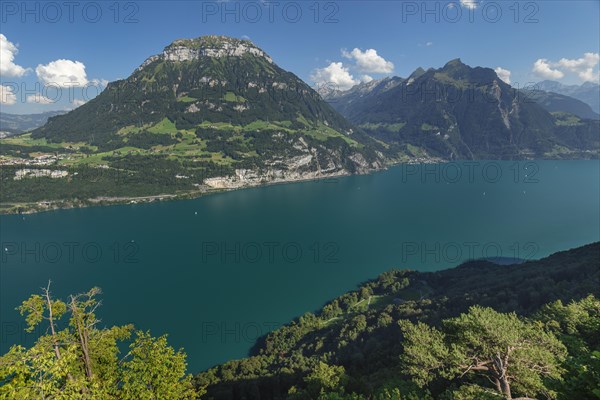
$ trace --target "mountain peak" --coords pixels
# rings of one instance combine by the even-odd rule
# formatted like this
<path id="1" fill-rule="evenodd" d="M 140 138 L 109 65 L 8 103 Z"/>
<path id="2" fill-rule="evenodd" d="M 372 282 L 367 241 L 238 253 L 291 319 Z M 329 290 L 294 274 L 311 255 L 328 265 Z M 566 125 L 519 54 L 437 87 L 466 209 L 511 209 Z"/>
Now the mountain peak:
<path id="1" fill-rule="evenodd" d="M 445 66 L 443 67 L 456 66 L 466 66 L 466 64 L 464 64 L 460 58 L 456 58 L 447 62 Z"/>
<path id="2" fill-rule="evenodd" d="M 471 67 L 463 63 L 460 58 L 456 58 L 449 61 L 443 66 L 441 70 L 444 71 L 465 71 L 471 69 Z"/>
<path id="3" fill-rule="evenodd" d="M 501 81 L 496 73 L 494 69 L 483 67 L 472 67 L 462 62 L 460 58 L 457 58 L 450 61 L 440 69 L 435 70 L 434 74 L 439 73 L 457 81 L 462 81 L 486 85 L 495 82 L 500 82 L 501 85 L 507 85 Z"/>
<path id="4" fill-rule="evenodd" d="M 427 72 L 421 67 L 419 67 L 409 76 L 408 81 L 411 83 L 416 79 L 425 74 Z"/>
<path id="5" fill-rule="evenodd" d="M 237 38 L 219 35 L 206 35 L 190 39 L 178 39 L 174 41 L 168 46 L 165 48 L 180 47 L 186 47 L 191 49 L 208 48 L 222 47 L 242 45 L 253 47 L 256 47 L 251 41 Z"/>
<path id="6" fill-rule="evenodd" d="M 138 70 L 142 70 L 148 65 L 158 60 L 174 62 L 191 61 L 197 60 L 204 57 L 214 58 L 231 57 L 241 57 L 247 55 L 263 58 L 270 63 L 273 63 L 272 59 L 262 50 L 254 45 L 251 41 L 224 36 L 214 35 L 208 35 L 190 39 L 178 39 L 166 46 L 161 54 L 152 56 L 145 60 Z"/>

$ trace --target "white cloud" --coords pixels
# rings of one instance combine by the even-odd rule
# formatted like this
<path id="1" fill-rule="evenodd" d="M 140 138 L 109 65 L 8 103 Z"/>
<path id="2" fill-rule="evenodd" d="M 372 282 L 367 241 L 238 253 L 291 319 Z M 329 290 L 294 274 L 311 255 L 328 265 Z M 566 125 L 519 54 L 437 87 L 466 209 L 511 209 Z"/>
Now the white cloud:
<path id="1" fill-rule="evenodd" d="M 316 84 L 320 86 L 327 85 L 333 85 L 338 90 L 346 90 L 359 83 L 359 81 L 354 79 L 348 68 L 344 66 L 342 62 L 332 62 L 327 67 L 314 70 L 311 76 L 311 80 Z"/>
<path id="2" fill-rule="evenodd" d="M 28 95 L 26 99 L 27 103 L 46 104 L 50 104 L 55 103 L 55 100 L 50 99 L 46 97 L 39 93 L 38 93 L 34 95 Z"/>
<path id="3" fill-rule="evenodd" d="M 18 52 L 18 48 L 14 44 L 8 40 L 6 36 L 0 33 L 0 75 L 7 77 L 20 77 L 24 75 L 28 70 L 21 66 L 14 64 L 14 58 Z"/>
<path id="4" fill-rule="evenodd" d="M 600 62 L 600 54 L 588 52 L 584 54 L 582 58 L 572 59 L 563 58 L 556 62 L 552 62 L 545 59 L 540 59 L 535 62 L 533 70 L 532 71 L 545 78 L 554 79 L 559 79 L 564 77 L 566 73 L 574 73 L 583 81 L 598 81 L 598 72 L 593 72 Z"/>
<path id="5" fill-rule="evenodd" d="M 512 83 L 511 82 L 510 78 L 511 76 L 511 71 L 500 67 L 497 67 L 495 70 L 496 73 L 501 80 L 508 84 Z"/>
<path id="6" fill-rule="evenodd" d="M 600 54 L 588 52 L 589 53 L 585 53 L 583 57 L 578 59 L 569 59 L 563 58 L 558 62 L 558 66 L 562 67 L 578 75 L 581 80 L 586 81 L 592 81 L 597 79 L 593 71 L 594 67 L 596 67 L 600 62 Z"/>
<path id="7" fill-rule="evenodd" d="M 600 61 L 600 54 L 588 52 L 584 54 L 584 57 L 577 59 L 569 59 L 563 58 L 558 62 L 558 66 L 559 65 L 569 69 L 576 70 L 583 67 L 595 67 Z"/>
<path id="8" fill-rule="evenodd" d="M 600 72 L 598 71 L 594 72 L 594 68 L 588 68 L 584 71 L 580 71 L 578 74 L 581 79 L 582 80 L 588 82 L 593 82 L 600 83 Z"/>
<path id="9" fill-rule="evenodd" d="M 16 94 L 13 92 L 13 88 L 9 86 L 1 85 L 0 86 L 0 104 L 7 105 L 11 105 L 16 103 Z"/>
<path id="10" fill-rule="evenodd" d="M 428 47 L 432 46 L 433 44 L 433 42 L 427 42 L 426 45 Z"/>
<path id="11" fill-rule="evenodd" d="M 478 6 L 478 1 L 474 0 L 460 0 L 461 5 L 466 8 L 473 9 L 477 8 Z"/>
<path id="12" fill-rule="evenodd" d="M 86 73 L 84 64 L 78 61 L 74 61 L 63 59 L 58 59 L 60 60 L 53 61 L 45 65 L 38 65 L 36 68 L 36 73 L 40 81 L 45 84 L 54 84 L 63 87 L 82 87 L 88 84 L 87 74 Z"/>
<path id="13" fill-rule="evenodd" d="M 549 63 L 547 59 L 538 59 L 534 64 L 533 68 L 533 72 L 542 77 L 548 79 L 560 79 L 564 77 L 564 73 L 560 70 L 551 68 L 551 63 Z"/>
<path id="14" fill-rule="evenodd" d="M 80 99 L 76 99 L 71 103 L 73 104 L 73 108 L 76 108 L 86 103 L 87 101 Z"/>
<path id="15" fill-rule="evenodd" d="M 374 78 L 370 76 L 365 74 L 366 75 L 362 75 L 360 80 L 362 81 L 360 82 L 366 83 L 371 82 L 373 79 Z"/>
<path id="16" fill-rule="evenodd" d="M 367 73 L 391 73 L 394 68 L 394 64 L 380 56 L 375 49 L 368 49 L 364 52 L 357 48 L 356 48 L 349 52 L 342 50 L 342 55 L 346 58 L 355 60 L 357 68 L 362 72 Z"/>

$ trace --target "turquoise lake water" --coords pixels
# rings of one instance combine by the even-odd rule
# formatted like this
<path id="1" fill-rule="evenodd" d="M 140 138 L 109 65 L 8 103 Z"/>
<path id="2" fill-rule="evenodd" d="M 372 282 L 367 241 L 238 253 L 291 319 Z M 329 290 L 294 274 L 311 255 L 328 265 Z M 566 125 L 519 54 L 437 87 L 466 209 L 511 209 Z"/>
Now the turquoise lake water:
<path id="1" fill-rule="evenodd" d="M 421 166 L 398 166 L 375 174 L 255 188 L 217 194 L 193 200 L 67 210 L 21 216 L 0 216 L 2 251 L 0 285 L 1 353 L 14 343 L 31 344 L 34 336 L 22 334 L 23 323 L 14 307 L 52 279 L 54 294 L 64 296 L 98 286 L 103 289 L 101 317 L 105 325 L 132 323 L 156 335 L 168 333 L 172 346 L 185 348 L 192 373 L 222 362 L 245 356 L 257 337 L 307 311 L 314 311 L 331 299 L 386 270 L 396 267 L 430 271 L 448 268 L 470 258 L 494 257 L 539 258 L 558 251 L 600 240 L 600 163 L 596 161 L 479 162 Z"/>

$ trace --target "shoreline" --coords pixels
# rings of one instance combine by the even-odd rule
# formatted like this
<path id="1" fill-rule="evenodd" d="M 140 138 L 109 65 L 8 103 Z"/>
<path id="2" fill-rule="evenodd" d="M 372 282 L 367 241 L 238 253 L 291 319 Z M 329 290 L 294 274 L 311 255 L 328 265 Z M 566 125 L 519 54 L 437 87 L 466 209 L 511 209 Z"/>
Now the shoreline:
<path id="1" fill-rule="evenodd" d="M 335 178 L 362 175 L 367 175 L 386 170 L 390 167 L 402 164 L 401 162 L 387 165 L 380 169 L 374 169 L 360 173 L 350 173 L 346 171 L 332 174 L 322 175 L 317 177 L 313 176 L 294 179 L 285 179 L 243 184 L 237 187 L 213 188 L 207 186 L 203 189 L 181 193 L 165 193 L 154 195 L 131 197 L 126 196 L 112 197 L 99 197 L 83 200 L 68 200 L 42 201 L 27 203 L 7 203 L 14 207 L 29 207 L 31 208 L 21 212 L 9 210 L 0 209 L 0 216 L 5 215 L 28 215 L 47 212 L 80 208 L 113 206 L 116 205 L 124 205 L 147 204 L 166 201 L 189 200 L 197 199 L 203 196 L 252 188 L 303 182 L 318 181 Z M 39 204 L 41 203 L 49 203 L 49 205 Z"/>
<path id="2" fill-rule="evenodd" d="M 399 161 L 387 163 L 381 168 L 354 173 L 344 170 L 324 175 L 314 176 L 314 172 L 310 172 L 305 175 L 312 175 L 298 178 L 277 179 L 268 181 L 248 182 L 235 186 L 218 188 L 204 185 L 202 189 L 188 191 L 180 193 L 162 193 L 154 195 L 138 196 L 103 196 L 81 200 L 66 199 L 66 200 L 39 201 L 28 203 L 0 203 L 0 215 L 27 215 L 55 211 L 80 208 L 112 206 L 117 205 L 125 205 L 146 204 L 165 201 L 192 200 L 208 195 L 259 187 L 295 183 L 315 181 L 342 177 L 368 175 L 388 170 L 389 168 L 401 165 L 416 165 L 447 164 L 456 162 L 473 161 L 485 162 L 498 161 L 560 161 L 561 159 L 534 159 L 512 160 L 446 160 L 434 158 Z M 580 159 L 562 159 L 565 161 L 586 161 L 599 160 L 596 158 Z M 5 206 L 12 206 L 12 209 L 4 209 Z M 225 179 L 228 177 L 218 177 L 218 179 Z M 25 210 L 16 209 L 23 206 Z"/>

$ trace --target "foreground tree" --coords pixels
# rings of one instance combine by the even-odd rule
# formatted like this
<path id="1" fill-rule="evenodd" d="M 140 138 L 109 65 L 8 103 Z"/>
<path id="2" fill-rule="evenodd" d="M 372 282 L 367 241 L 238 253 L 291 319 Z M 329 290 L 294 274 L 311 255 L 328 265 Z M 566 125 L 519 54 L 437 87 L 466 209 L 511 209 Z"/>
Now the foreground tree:
<path id="1" fill-rule="evenodd" d="M 474 378 L 478 384 L 477 378 L 484 378 L 492 384 L 492 388 L 507 400 L 532 399 L 536 394 L 552 399 L 554 396 L 545 384 L 544 379 L 560 379 L 561 363 L 565 358 L 566 350 L 563 344 L 551 333 L 542 328 L 542 324 L 521 319 L 514 314 L 501 314 L 491 308 L 470 307 L 469 312 L 458 317 L 443 321 L 443 330 L 438 330 L 422 323 L 414 324 L 407 321 L 400 322 L 404 337 L 404 353 L 402 358 L 407 371 L 419 385 L 424 386 L 437 377 L 449 380 Z M 520 397 L 513 399 L 513 393 L 519 393 Z"/>
<path id="2" fill-rule="evenodd" d="M 136 399 L 149 400 L 196 399 L 199 395 L 193 388 L 190 375 L 186 375 L 185 354 L 181 351 L 175 352 L 167 343 L 166 337 L 152 338 L 149 333 L 135 331 L 132 325 L 99 329 L 95 311 L 100 305 L 97 296 L 101 293 L 97 287 L 85 293 L 70 297 L 67 302 L 53 299 L 48 285 L 40 295 L 34 294 L 17 309 L 25 316 L 29 332 L 45 324 L 48 333 L 39 337 L 30 350 L 20 346 L 12 346 L 8 353 L 0 357 L 0 399 L 56 399 L 123 400 Z M 130 341 L 130 351 L 120 359 L 119 342 Z M 69 316 L 68 322 L 60 321 L 65 315 Z"/>
<path id="3" fill-rule="evenodd" d="M 550 330 L 566 345 L 569 355 L 563 364 L 566 371 L 563 375 L 565 380 L 557 386 L 559 400 L 582 399 L 600 399 L 600 300 L 591 295 L 578 301 L 573 301 L 566 305 L 559 301 L 548 304 L 541 308 L 533 317 L 542 322 Z"/>

